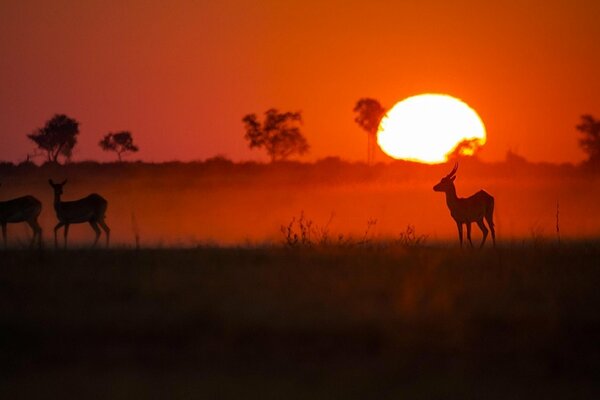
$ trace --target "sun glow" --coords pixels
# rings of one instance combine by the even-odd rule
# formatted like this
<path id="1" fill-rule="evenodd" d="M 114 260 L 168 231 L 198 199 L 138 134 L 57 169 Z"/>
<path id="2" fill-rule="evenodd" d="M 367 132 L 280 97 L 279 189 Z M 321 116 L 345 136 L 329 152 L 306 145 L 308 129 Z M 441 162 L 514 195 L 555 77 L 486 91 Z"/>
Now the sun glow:
<path id="1" fill-rule="evenodd" d="M 399 102 L 385 114 L 379 126 L 378 135 L 378 144 L 385 153 L 394 158 L 432 164 L 446 162 L 450 153 L 457 152 L 463 155 L 471 155 L 486 142 L 486 133 L 484 125 L 477 113 L 463 101 L 447 95 L 437 94 L 423 94 L 410 97 Z"/>

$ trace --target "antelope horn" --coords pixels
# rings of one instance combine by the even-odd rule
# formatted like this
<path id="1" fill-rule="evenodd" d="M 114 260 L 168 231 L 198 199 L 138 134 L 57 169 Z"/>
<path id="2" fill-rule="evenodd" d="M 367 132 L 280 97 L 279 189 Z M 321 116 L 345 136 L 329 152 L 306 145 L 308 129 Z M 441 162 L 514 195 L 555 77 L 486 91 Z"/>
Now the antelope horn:
<path id="1" fill-rule="evenodd" d="M 446 178 L 450 178 L 455 175 L 456 172 L 458 168 L 458 162 L 456 162 L 454 167 L 450 173 L 446 176 Z"/>

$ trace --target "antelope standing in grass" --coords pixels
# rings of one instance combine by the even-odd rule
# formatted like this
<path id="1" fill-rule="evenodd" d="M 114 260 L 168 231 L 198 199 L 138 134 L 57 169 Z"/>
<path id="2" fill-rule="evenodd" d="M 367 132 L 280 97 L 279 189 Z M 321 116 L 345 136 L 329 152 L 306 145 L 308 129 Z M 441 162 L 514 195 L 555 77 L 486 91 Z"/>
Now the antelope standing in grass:
<path id="1" fill-rule="evenodd" d="M 434 186 L 433 190 L 437 192 L 444 192 L 446 195 L 446 202 L 451 214 L 457 225 L 461 248 L 463 241 L 463 223 L 467 228 L 467 237 L 472 248 L 473 245 L 471 239 L 471 223 L 476 222 L 483 234 L 483 238 L 479 247 L 483 247 L 488 234 L 488 229 L 483 222 L 485 218 L 491 232 L 493 243 L 495 248 L 495 231 L 493 219 L 494 203 L 494 198 L 489 194 L 482 190 L 467 198 L 458 198 L 454 184 L 455 174 L 459 165 L 456 164 L 449 174 L 441 179 L 439 183 Z"/>
<path id="2" fill-rule="evenodd" d="M 96 245 L 101 234 L 99 226 L 105 231 L 106 237 L 106 245 L 108 248 L 110 235 L 110 229 L 106 224 L 104 220 L 107 207 L 107 201 L 101 196 L 95 193 L 91 194 L 84 198 L 78 200 L 65 202 L 61 201 L 61 196 L 63 193 L 63 186 L 67 183 L 67 179 L 61 183 L 55 183 L 49 178 L 49 182 L 54 191 L 54 206 L 59 223 L 54 228 L 55 247 L 58 247 L 57 231 L 64 226 L 64 247 L 67 248 L 67 237 L 70 224 L 85 223 L 89 223 L 96 235 L 94 245 Z"/>
<path id="3" fill-rule="evenodd" d="M 2 229 L 4 248 L 7 248 L 7 223 L 14 223 L 25 222 L 33 229 L 33 235 L 30 246 L 33 247 L 37 239 L 38 246 L 41 247 L 42 241 L 42 230 L 37 219 L 41 212 L 42 206 L 41 202 L 34 197 L 29 195 L 5 201 L 0 201 L 0 222 Z"/>

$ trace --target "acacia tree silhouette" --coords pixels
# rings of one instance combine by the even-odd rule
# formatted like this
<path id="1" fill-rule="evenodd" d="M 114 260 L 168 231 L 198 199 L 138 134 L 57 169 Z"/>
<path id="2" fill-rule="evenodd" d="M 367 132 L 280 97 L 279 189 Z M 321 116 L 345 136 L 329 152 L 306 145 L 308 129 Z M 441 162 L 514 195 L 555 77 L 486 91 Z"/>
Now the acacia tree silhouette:
<path id="1" fill-rule="evenodd" d="M 387 110 L 380 104 L 378 100 L 370 98 L 360 98 L 357 102 L 353 110 L 357 114 L 354 120 L 362 129 L 366 131 L 368 136 L 367 147 L 367 161 L 369 165 L 374 161 L 375 151 L 376 136 L 380 122 Z"/>
<path id="2" fill-rule="evenodd" d="M 306 139 L 301 132 L 299 125 L 302 123 L 301 112 L 280 112 L 273 108 L 266 111 L 263 123 L 258 121 L 256 114 L 249 114 L 242 118 L 246 132 L 244 137 L 249 143 L 249 148 L 264 148 L 272 161 L 285 160 L 293 154 L 297 154 L 301 155 L 307 153 L 310 147 Z"/>
<path id="3" fill-rule="evenodd" d="M 77 143 L 77 136 L 79 133 L 79 122 L 63 114 L 57 114 L 47 121 L 44 127 L 38 129 L 32 133 L 26 136 L 35 143 L 39 149 L 46 153 L 48 161 L 58 163 L 58 157 L 63 156 L 67 161 L 71 158 L 73 149 Z"/>
<path id="4" fill-rule="evenodd" d="M 129 131 L 122 131 L 115 133 L 109 133 L 105 135 L 103 139 L 99 142 L 99 146 L 105 151 L 114 151 L 117 155 L 119 163 L 122 161 L 122 155 L 126 153 L 131 153 L 139 151 L 139 148 L 133 144 L 133 140 L 132 135 Z"/>
<path id="5" fill-rule="evenodd" d="M 600 167 L 600 120 L 596 120 L 592 115 L 586 114 L 581 116 L 581 123 L 576 126 L 576 129 L 581 132 L 584 136 L 579 139 L 579 144 L 582 149 L 588 156 L 588 162 L 596 167 Z"/>

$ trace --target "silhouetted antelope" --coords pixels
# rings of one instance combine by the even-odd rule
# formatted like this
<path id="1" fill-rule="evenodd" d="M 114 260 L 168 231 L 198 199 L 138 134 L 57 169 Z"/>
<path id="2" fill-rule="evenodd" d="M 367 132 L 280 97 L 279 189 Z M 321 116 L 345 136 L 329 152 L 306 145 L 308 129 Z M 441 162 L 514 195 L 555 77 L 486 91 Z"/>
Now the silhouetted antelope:
<path id="1" fill-rule="evenodd" d="M 34 245 L 37 237 L 38 245 L 41 248 L 42 238 L 42 230 L 37 220 L 37 219 L 41 212 L 42 206 L 41 202 L 34 197 L 29 195 L 5 201 L 0 202 L 0 222 L 2 229 L 3 240 L 5 249 L 7 246 L 7 223 L 14 223 L 25 222 L 33 229 L 33 235 L 30 246 Z"/>
<path id="2" fill-rule="evenodd" d="M 446 193 L 446 202 L 452 217 L 456 222 L 458 229 L 460 244 L 462 248 L 463 236 L 463 230 L 462 225 L 466 223 L 467 229 L 467 237 L 472 247 L 471 234 L 471 223 L 476 222 L 483 234 L 483 238 L 480 247 L 483 247 L 488 234 L 488 230 L 483 221 L 485 217 L 490 230 L 495 248 L 495 232 L 493 219 L 494 203 L 494 198 L 489 194 L 482 190 L 467 198 L 458 198 L 454 184 L 455 174 L 459 164 L 455 164 L 454 168 L 448 175 L 441 179 L 439 183 L 433 187 L 434 191 Z"/>
<path id="3" fill-rule="evenodd" d="M 63 193 L 63 186 L 67 183 L 67 179 L 61 183 L 55 183 L 49 178 L 49 182 L 54 191 L 54 206 L 59 223 L 54 228 L 55 247 L 58 247 L 57 231 L 64 226 L 64 247 L 67 248 L 67 240 L 69 225 L 88 222 L 96 234 L 94 245 L 96 245 L 101 234 L 101 231 L 98 225 L 105 231 L 106 237 L 106 245 L 109 246 L 110 229 L 106 224 L 104 220 L 107 207 L 107 201 L 101 196 L 95 193 L 91 194 L 84 198 L 73 201 L 63 202 L 60 198 Z"/>

